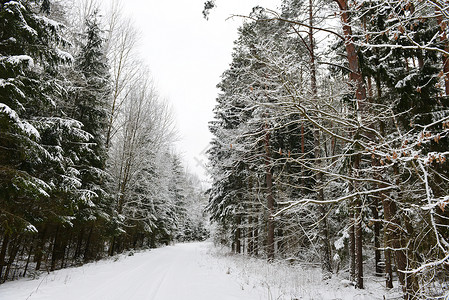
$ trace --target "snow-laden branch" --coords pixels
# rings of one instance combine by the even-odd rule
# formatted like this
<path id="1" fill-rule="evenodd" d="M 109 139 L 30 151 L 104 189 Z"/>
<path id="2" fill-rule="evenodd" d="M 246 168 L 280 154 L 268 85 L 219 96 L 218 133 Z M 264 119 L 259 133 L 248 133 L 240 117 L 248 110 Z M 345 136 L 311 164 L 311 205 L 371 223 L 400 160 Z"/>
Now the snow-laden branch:
<path id="1" fill-rule="evenodd" d="M 369 195 L 377 193 L 382 192 L 388 191 L 397 188 L 394 186 L 390 186 L 382 188 L 365 191 L 361 191 L 350 194 L 334 199 L 319 201 L 315 199 L 302 199 L 297 201 L 289 202 L 279 202 L 280 205 L 289 205 L 277 211 L 275 214 L 271 215 L 275 218 L 281 215 L 287 211 L 299 205 L 312 203 L 313 204 L 321 205 L 328 204 L 333 204 L 341 202 L 345 200 L 352 199 L 356 197 L 359 197 L 363 195 Z"/>

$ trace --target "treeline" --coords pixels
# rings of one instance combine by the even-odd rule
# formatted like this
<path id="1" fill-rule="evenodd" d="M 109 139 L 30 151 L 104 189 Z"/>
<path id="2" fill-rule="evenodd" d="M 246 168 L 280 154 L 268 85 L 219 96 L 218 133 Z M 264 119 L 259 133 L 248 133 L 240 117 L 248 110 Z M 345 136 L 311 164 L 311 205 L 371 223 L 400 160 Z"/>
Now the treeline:
<path id="1" fill-rule="evenodd" d="M 158 95 L 147 70 L 136 54 L 136 44 L 138 37 L 129 20 L 119 14 L 120 7 L 115 5 L 101 17 L 95 1 L 72 2 L 41 0 L 0 1 L 0 282 L 30 275 L 41 270 L 52 270 L 97 259 L 131 249 L 156 246 L 174 241 L 204 239 L 207 235 L 203 220 L 202 206 L 204 197 L 199 180 L 185 172 L 179 157 L 171 150 L 175 132 L 169 108 Z"/>
<path id="2" fill-rule="evenodd" d="M 245 18 L 236 41 L 230 68 L 223 73 L 215 113 L 215 120 L 209 124 L 214 137 L 209 151 L 213 183 L 209 193 L 208 209 L 217 225 L 215 238 L 220 242 L 229 244 L 235 252 L 272 259 L 288 259 L 321 264 L 324 279 L 343 272 L 358 288 L 364 288 L 364 280 L 374 275 L 385 277 L 385 287 L 392 288 L 397 278 L 406 299 L 441 299 L 448 293 L 449 271 L 449 170 L 447 159 L 449 152 L 449 76 L 448 3 L 443 1 L 413 1 L 283 0 L 279 12 L 257 7 Z M 205 15 L 214 5 L 214 1 L 207 1 Z"/>

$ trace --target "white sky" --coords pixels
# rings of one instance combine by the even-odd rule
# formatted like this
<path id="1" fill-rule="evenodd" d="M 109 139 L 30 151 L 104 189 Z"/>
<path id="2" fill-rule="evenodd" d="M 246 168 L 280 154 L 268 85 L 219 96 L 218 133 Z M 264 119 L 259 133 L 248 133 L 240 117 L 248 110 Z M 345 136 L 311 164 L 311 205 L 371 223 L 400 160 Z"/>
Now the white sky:
<path id="1" fill-rule="evenodd" d="M 124 14 L 131 17 L 142 36 L 141 45 L 142 58 L 146 61 L 149 66 L 160 95 L 172 104 L 180 139 L 177 143 L 177 150 L 182 156 L 186 166 L 192 173 L 196 173 L 203 180 L 207 178 L 204 168 L 201 164 L 207 162 L 205 152 L 212 137 L 208 129 L 208 122 L 213 119 L 213 109 L 218 91 L 216 87 L 220 80 L 220 76 L 229 66 L 234 41 L 237 37 L 237 28 L 242 22 L 242 18 L 226 19 L 233 14 L 248 14 L 254 6 L 259 5 L 269 8 L 276 8 L 280 0 L 217 0 L 218 6 L 211 13 L 208 22 L 203 17 L 202 12 L 204 5 L 204 0 L 127 0 L 122 3 Z"/>

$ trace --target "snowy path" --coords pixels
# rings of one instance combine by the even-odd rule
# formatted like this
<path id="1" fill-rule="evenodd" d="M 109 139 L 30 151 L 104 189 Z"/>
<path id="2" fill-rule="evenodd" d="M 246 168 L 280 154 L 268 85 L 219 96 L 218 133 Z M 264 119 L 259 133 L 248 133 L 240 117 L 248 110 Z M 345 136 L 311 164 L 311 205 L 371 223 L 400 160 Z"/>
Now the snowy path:
<path id="1" fill-rule="evenodd" d="M 103 261 L 86 265 L 82 267 L 60 270 L 44 276 L 36 280 L 21 280 L 0 285 L 0 300 L 39 300 L 75 300 L 96 300 L 131 299 L 139 300 L 143 299 L 154 300 L 226 300 L 243 299 L 248 300 L 265 299 L 258 290 L 243 289 L 237 280 L 223 270 L 215 258 L 208 254 L 209 245 L 205 243 L 194 243 L 190 244 L 181 244 L 153 250 L 128 257 L 123 256 L 117 261 Z"/>

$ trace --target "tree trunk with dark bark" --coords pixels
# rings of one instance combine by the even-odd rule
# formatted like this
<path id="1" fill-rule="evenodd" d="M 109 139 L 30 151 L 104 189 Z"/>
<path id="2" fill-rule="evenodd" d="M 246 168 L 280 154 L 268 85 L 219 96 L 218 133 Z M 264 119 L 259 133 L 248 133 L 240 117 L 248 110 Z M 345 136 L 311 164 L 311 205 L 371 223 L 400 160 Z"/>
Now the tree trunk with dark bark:
<path id="1" fill-rule="evenodd" d="M 37 246 L 36 247 L 36 251 L 34 257 L 34 259 L 36 263 L 36 268 L 35 268 L 37 271 L 40 270 L 41 265 L 43 256 L 43 250 L 45 243 L 46 236 L 47 230 L 47 226 L 45 225 L 43 229 L 39 232 L 38 237 L 36 241 Z"/>
<path id="2" fill-rule="evenodd" d="M 253 222 L 253 218 L 250 214 L 250 216 L 248 216 L 248 223 L 247 240 L 248 240 L 247 247 L 247 254 L 252 255 L 253 255 L 254 249 L 254 229 Z"/>
<path id="3" fill-rule="evenodd" d="M 29 250 L 27 259 L 26 264 L 24 268 L 24 270 L 22 274 L 22 277 L 25 277 L 27 272 L 28 268 L 32 253 L 33 249 L 33 243 L 31 243 L 30 248 Z"/>
<path id="4" fill-rule="evenodd" d="M 364 288 L 363 273 L 363 242 L 362 223 L 363 219 L 362 214 L 363 213 L 362 208 L 362 202 L 360 196 L 355 197 L 354 209 L 355 213 L 354 218 L 355 219 L 354 226 L 355 247 L 355 251 L 356 283 L 356 288 L 362 289 Z M 361 158 L 359 154 L 356 154 L 354 160 L 354 165 L 355 177 L 358 178 L 358 171 L 360 166 L 360 162 Z M 357 186 L 354 190 L 357 191 Z"/>
<path id="5" fill-rule="evenodd" d="M 253 251 L 254 256 L 258 256 L 259 254 L 259 232 L 258 228 L 259 224 L 259 219 L 258 217 L 254 217 L 254 229 L 253 234 L 254 238 Z"/>
<path id="6" fill-rule="evenodd" d="M 371 210 L 375 221 L 373 225 L 374 229 L 374 245 L 375 271 L 375 275 L 378 276 L 382 276 L 383 270 L 382 271 L 381 260 L 380 239 L 381 223 L 380 225 L 379 219 L 378 202 L 377 195 L 373 197 L 373 202 L 371 206 Z"/>
<path id="7" fill-rule="evenodd" d="M 359 64 L 357 50 L 353 41 L 352 30 L 350 23 L 349 9 L 347 0 L 335 0 L 339 6 L 343 32 L 345 43 L 346 54 L 350 71 L 350 82 L 355 89 L 355 97 L 357 101 L 356 113 L 358 122 L 362 122 L 362 114 L 364 110 L 364 103 L 366 99 L 366 89 L 364 85 L 362 76 Z M 356 287 L 363 288 L 363 277 L 362 228 L 362 216 L 361 199 L 358 197 L 355 201 L 355 218 L 354 228 L 356 259 Z M 353 164 L 355 172 L 355 176 L 358 176 L 357 171 L 359 168 L 361 158 L 359 154 L 356 154 Z M 356 142 L 355 150 L 356 152 L 359 146 Z M 355 137 L 357 140 L 357 133 L 356 133 Z"/>
<path id="8" fill-rule="evenodd" d="M 7 262 L 6 263 L 6 267 L 5 274 L 4 274 L 2 282 L 4 282 L 8 280 L 9 273 L 11 269 L 11 267 L 19 251 L 22 238 L 22 236 L 19 236 L 15 238 L 10 245 L 11 249 L 9 252 L 9 257 Z"/>
<path id="9" fill-rule="evenodd" d="M 350 80 L 354 85 L 356 89 L 356 98 L 358 101 L 358 109 L 361 110 L 363 103 L 360 103 L 366 99 L 366 88 L 364 87 L 363 80 L 359 65 L 357 52 L 352 36 L 352 29 L 350 25 L 350 19 L 348 9 L 348 5 L 347 0 L 335 0 L 339 6 L 341 19 L 343 25 L 342 27 L 345 39 L 346 56 L 348 60 L 350 72 Z"/>
<path id="10" fill-rule="evenodd" d="M 84 236 L 84 226 L 82 226 L 78 234 L 77 238 L 77 242 L 74 255 L 73 254 L 73 259 L 75 260 L 80 256 L 81 252 L 82 244 Z"/>
<path id="11" fill-rule="evenodd" d="M 364 288 L 363 271 L 363 247 L 362 220 L 362 215 L 361 217 L 362 211 L 361 209 L 358 205 L 356 209 L 355 232 L 355 239 L 356 261 L 356 288 L 362 289 Z M 357 203 L 360 204 L 360 202 Z"/>
<path id="12" fill-rule="evenodd" d="M 274 257 L 274 227 L 275 227 L 273 215 L 274 213 L 274 200 L 272 192 L 272 176 L 270 162 L 270 156 L 269 143 L 270 135 L 268 129 L 266 132 L 265 141 L 266 155 L 265 153 L 266 175 L 265 173 L 266 184 L 267 204 L 268 216 L 267 225 L 268 229 L 267 236 L 267 255 L 268 261 L 273 261 Z"/>
<path id="13" fill-rule="evenodd" d="M 89 261 L 91 258 L 91 242 L 93 230 L 93 225 L 91 225 L 89 231 L 86 242 L 84 253 L 83 257 L 85 262 Z"/>
<path id="14" fill-rule="evenodd" d="M 58 258 L 59 250 L 59 234 L 60 226 L 59 224 L 56 228 L 55 236 L 54 236 L 52 253 L 51 266 L 50 271 L 54 271 L 55 270 L 56 262 Z"/>
<path id="15" fill-rule="evenodd" d="M 418 299 L 414 296 L 417 289 L 417 284 L 416 279 L 413 274 L 404 273 L 409 267 L 409 260 L 406 253 L 407 244 L 406 237 L 409 233 L 404 231 L 405 229 L 402 228 L 400 219 L 397 213 L 397 206 L 395 202 L 388 200 L 389 204 L 390 214 L 391 219 L 389 223 L 391 225 L 389 229 L 390 233 L 391 243 L 395 256 L 399 280 L 403 290 L 405 300 Z M 399 167 L 396 163 L 393 167 L 396 178 L 396 184 L 399 188 L 400 183 L 399 172 Z M 401 197 L 401 193 L 399 193 L 399 198 Z"/>
<path id="16" fill-rule="evenodd" d="M 242 219 L 240 215 L 236 216 L 236 227 L 234 239 L 235 251 L 235 253 L 241 254 L 241 225 Z"/>
<path id="17" fill-rule="evenodd" d="M 1 280 L 4 266 L 6 266 L 6 254 L 9 242 L 10 236 L 9 238 L 9 234 L 5 234 L 3 238 L 2 245 L 0 252 L 0 278 Z"/>
<path id="18" fill-rule="evenodd" d="M 355 239 L 355 225 L 354 212 L 350 212 L 349 237 L 349 246 L 350 266 L 350 279 L 351 281 L 355 281 L 356 277 L 356 257 L 355 252 L 356 254 Z"/>

